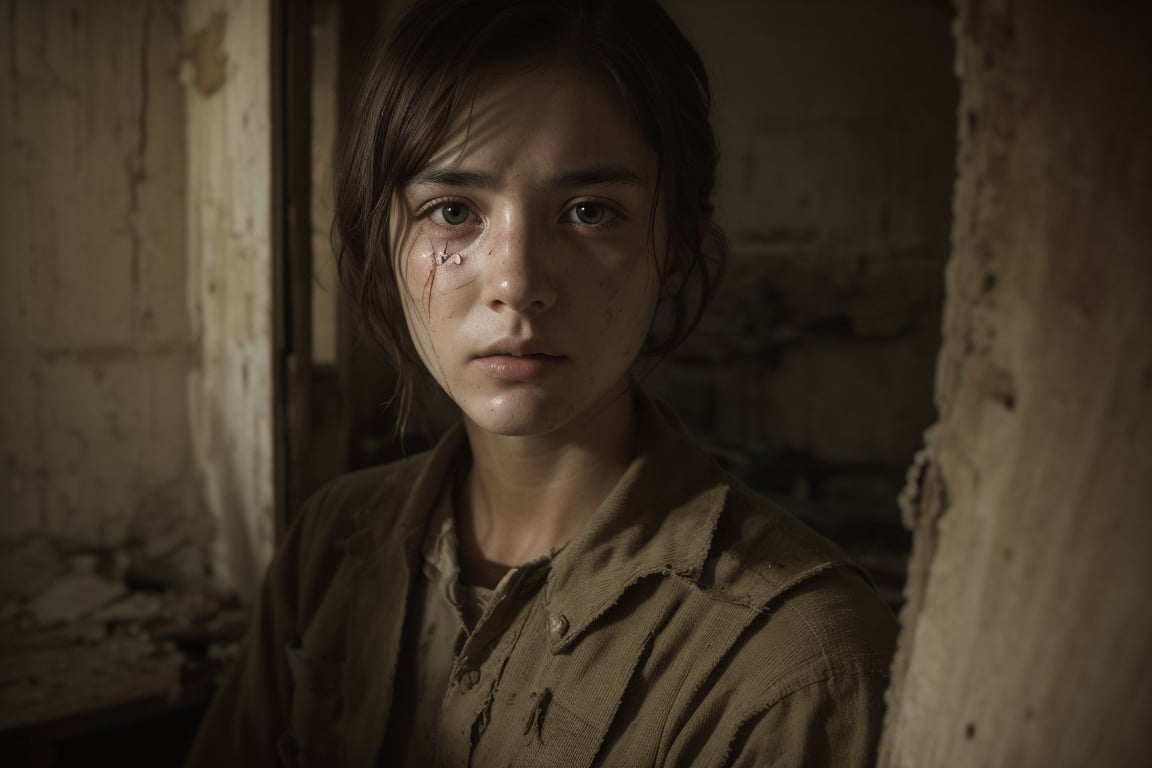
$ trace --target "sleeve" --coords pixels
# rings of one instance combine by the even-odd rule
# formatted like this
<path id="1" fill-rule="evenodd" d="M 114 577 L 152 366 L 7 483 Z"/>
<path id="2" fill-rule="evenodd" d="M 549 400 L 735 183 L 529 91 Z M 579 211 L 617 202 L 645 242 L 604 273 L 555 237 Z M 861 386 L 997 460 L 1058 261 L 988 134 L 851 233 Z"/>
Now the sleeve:
<path id="1" fill-rule="evenodd" d="M 200 726 L 185 764 L 189 768 L 218 768 L 223 765 L 241 765 L 256 768 L 279 765 L 278 742 L 289 729 L 292 687 L 286 650 L 297 635 L 298 584 L 308 582 L 308 575 L 301 573 L 303 543 L 313 540 L 311 525 L 322 502 L 322 492 L 305 504 L 266 572 L 256 613 L 239 654 L 216 693 Z"/>
<path id="2" fill-rule="evenodd" d="M 884 696 L 888 683 L 887 672 L 852 671 L 840 673 L 805 685 L 758 712 L 745 723 L 737 735 L 726 763 L 734 768 L 870 768 L 874 766 L 884 718 Z"/>

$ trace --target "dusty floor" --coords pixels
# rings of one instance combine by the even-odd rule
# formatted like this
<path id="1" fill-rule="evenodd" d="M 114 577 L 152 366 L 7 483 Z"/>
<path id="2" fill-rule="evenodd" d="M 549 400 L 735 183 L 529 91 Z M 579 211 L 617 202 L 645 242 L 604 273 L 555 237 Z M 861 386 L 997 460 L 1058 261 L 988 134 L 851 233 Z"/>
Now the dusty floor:
<path id="1" fill-rule="evenodd" d="M 0 613 L 0 761 L 7 765 L 90 765 L 96 755 L 115 765 L 177 765 L 217 679 L 235 653 L 249 614 L 231 598 L 205 590 L 168 590 L 101 567 L 100 556 L 89 554 L 62 559 L 42 542 L 30 541 L 2 557 L 5 594 Z"/>

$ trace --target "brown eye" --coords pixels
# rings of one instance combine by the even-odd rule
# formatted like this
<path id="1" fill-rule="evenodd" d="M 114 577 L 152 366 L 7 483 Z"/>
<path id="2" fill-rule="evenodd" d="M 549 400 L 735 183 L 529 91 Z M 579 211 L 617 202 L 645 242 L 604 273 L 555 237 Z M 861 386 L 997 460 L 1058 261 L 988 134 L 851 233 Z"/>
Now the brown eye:
<path id="1" fill-rule="evenodd" d="M 592 226 L 603 224 L 607 216 L 607 212 L 604 206 L 593 203 L 582 203 L 577 205 L 573 209 L 573 213 L 575 217 L 580 223 Z"/>
<path id="2" fill-rule="evenodd" d="M 470 211 L 463 204 L 457 203 L 446 203 L 440 207 L 440 215 L 446 225 L 457 226 L 463 224 L 468 220 Z"/>

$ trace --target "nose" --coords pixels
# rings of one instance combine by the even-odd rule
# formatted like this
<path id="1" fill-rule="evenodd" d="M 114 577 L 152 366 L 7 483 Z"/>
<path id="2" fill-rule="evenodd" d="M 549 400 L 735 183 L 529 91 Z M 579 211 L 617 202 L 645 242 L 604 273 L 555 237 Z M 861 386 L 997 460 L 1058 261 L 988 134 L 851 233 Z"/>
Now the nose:
<path id="1" fill-rule="evenodd" d="M 556 301 L 556 284 L 553 272 L 556 261 L 551 253 L 546 235 L 531 225 L 526 218 L 509 216 L 504 219 L 494 235 L 490 253 L 487 257 L 484 280 L 484 300 L 487 306 L 495 311 L 514 311 L 520 313 L 537 313 L 549 309 Z"/>

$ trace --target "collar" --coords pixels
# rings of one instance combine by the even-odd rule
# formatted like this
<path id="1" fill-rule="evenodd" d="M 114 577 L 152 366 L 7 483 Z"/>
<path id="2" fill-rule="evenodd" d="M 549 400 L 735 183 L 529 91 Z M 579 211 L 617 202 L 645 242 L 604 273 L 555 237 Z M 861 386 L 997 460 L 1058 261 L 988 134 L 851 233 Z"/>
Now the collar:
<path id="1" fill-rule="evenodd" d="M 640 393 L 635 393 L 638 453 L 617 484 L 579 533 L 555 556 L 545 595 L 550 612 L 564 616 L 575 635 L 611 606 L 626 587 L 647 575 L 661 573 L 697 578 L 705 561 L 728 488 L 721 470 L 685 432 L 674 415 Z M 455 424 L 429 453 L 407 460 L 411 467 L 388 478 L 396 480 L 378 489 L 372 502 L 358 512 L 357 531 L 346 543 L 349 553 L 363 565 L 379 556 L 388 540 L 402 539 L 413 563 L 419 557 L 431 517 L 447 484 L 452 482 L 454 464 L 467 448 L 463 424 Z M 388 513 L 388 499 L 406 498 L 399 512 Z M 397 485 L 409 483 L 407 494 Z"/>
<path id="2" fill-rule="evenodd" d="M 698 580 L 711 549 L 712 539 L 729 490 L 726 478 L 709 456 L 691 439 L 672 413 L 641 394 L 635 395 L 638 435 L 638 454 L 607 498 L 572 541 L 556 557 L 546 585 L 544 605 L 549 614 L 555 653 L 571 645 L 636 582 L 655 574 Z"/>
<path id="3" fill-rule="evenodd" d="M 354 533 L 343 542 L 343 546 L 358 569 L 368 567 L 384 553 L 389 541 L 402 540 L 409 565 L 414 565 L 431 515 L 446 484 L 452 483 L 452 466 L 466 446 L 466 432 L 461 422 L 450 428 L 431 451 L 415 455 L 387 467 L 387 473 L 377 476 L 380 481 L 371 494 L 367 503 L 352 512 Z M 396 499 L 403 499 L 402 507 L 396 509 Z"/>
<path id="4" fill-rule="evenodd" d="M 841 553 L 790 516 L 730 479 L 686 432 L 672 412 L 635 392 L 638 453 L 617 484 L 583 528 L 553 559 L 544 592 L 544 606 L 548 613 L 553 653 L 568 648 L 636 582 L 653 575 L 681 578 L 711 592 L 715 597 L 761 610 L 778 595 L 821 572 L 847 563 Z M 346 544 L 358 570 L 365 573 L 382 568 L 389 542 L 401 541 L 408 570 L 416 566 L 432 512 L 445 485 L 452 482 L 454 464 L 468 447 L 462 423 L 451 428 L 431 452 L 410 458 L 387 472 L 366 508 L 359 509 L 357 531 Z M 725 553 L 712 552 L 718 535 Z M 396 499 L 405 499 L 397 512 Z"/>

